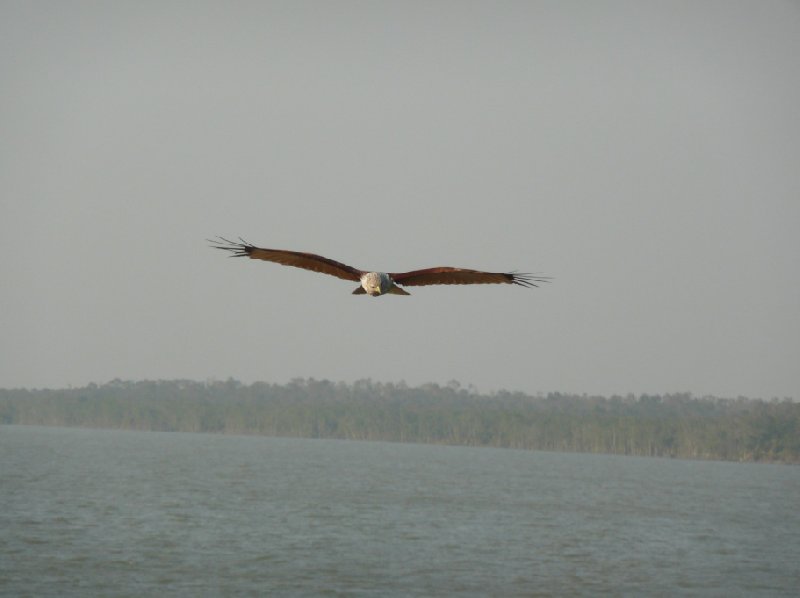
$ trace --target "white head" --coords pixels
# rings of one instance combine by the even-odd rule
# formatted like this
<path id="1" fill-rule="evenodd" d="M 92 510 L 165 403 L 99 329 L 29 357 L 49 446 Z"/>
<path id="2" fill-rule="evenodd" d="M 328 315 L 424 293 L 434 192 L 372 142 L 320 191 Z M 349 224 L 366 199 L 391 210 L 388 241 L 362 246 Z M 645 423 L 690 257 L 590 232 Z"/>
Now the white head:
<path id="1" fill-rule="evenodd" d="M 372 296 L 378 296 L 386 293 L 392 288 L 392 282 L 387 273 L 369 272 L 361 275 L 361 285 L 367 293 Z"/>

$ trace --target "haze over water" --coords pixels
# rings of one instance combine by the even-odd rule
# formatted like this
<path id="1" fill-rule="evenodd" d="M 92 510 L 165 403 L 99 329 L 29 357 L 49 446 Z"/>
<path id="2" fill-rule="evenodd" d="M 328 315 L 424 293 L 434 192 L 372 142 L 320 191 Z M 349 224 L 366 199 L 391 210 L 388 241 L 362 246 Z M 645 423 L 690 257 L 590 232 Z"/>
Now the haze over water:
<path id="1" fill-rule="evenodd" d="M 285 383 L 296 378 L 475 385 L 481 392 L 666 393 L 800 399 L 800 277 L 796 276 L 800 243 L 800 112 L 800 3 L 783 1 L 642 2 L 638 0 L 463 2 L 317 1 L 209 2 L 116 2 L 39 0 L 0 3 L 0 279 L 4 282 L 0 318 L 0 388 L 58 388 L 119 379 L 228 379 Z M 408 297 L 353 297 L 351 281 L 252 260 L 226 260 L 204 242 L 217 234 L 267 247 L 312 252 L 364 269 L 399 272 L 438 265 L 553 275 L 553 284 L 529 290 L 508 287 L 423 287 Z"/>

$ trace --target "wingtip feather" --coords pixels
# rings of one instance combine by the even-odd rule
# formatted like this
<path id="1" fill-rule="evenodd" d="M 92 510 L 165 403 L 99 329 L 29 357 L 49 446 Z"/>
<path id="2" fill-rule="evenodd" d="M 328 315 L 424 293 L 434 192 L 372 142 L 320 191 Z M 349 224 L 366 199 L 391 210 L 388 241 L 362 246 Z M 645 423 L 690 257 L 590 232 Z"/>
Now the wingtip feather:
<path id="1" fill-rule="evenodd" d="M 230 252 L 229 257 L 243 257 L 248 256 L 254 247 L 253 245 L 240 238 L 240 242 L 232 241 L 219 235 L 216 239 L 207 239 L 211 247 L 217 249 Z"/>
<path id="2" fill-rule="evenodd" d="M 539 284 L 548 283 L 552 280 L 552 277 L 528 273 L 510 273 L 512 283 L 526 288 L 538 288 Z"/>

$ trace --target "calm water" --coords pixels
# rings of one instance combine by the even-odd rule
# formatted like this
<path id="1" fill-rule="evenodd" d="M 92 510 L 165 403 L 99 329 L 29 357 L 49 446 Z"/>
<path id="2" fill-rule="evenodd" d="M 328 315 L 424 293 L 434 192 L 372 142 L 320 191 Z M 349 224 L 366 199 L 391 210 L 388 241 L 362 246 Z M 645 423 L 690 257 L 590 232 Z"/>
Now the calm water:
<path id="1" fill-rule="evenodd" d="M 800 467 L 542 453 L 506 450 L 232 436 L 0 426 L 0 594 L 7 596 L 209 596 L 264 595 L 463 596 L 618 595 L 790 596 L 800 587 Z"/>

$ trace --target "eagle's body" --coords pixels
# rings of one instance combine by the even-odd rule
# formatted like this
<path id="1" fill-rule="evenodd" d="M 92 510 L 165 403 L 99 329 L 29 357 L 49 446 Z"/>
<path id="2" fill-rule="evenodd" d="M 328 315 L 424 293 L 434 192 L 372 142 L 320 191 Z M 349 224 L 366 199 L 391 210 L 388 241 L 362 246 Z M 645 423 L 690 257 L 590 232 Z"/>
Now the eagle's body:
<path id="1" fill-rule="evenodd" d="M 360 282 L 360 286 L 354 290 L 353 294 L 367 294 L 374 296 L 389 294 L 408 295 L 410 294 L 399 286 L 421 286 L 437 284 L 488 284 L 507 283 L 527 287 L 536 287 L 538 283 L 549 282 L 548 277 L 517 273 L 496 273 L 450 267 L 437 267 L 400 273 L 373 272 L 360 270 L 328 258 L 314 254 L 294 251 L 259 248 L 244 241 L 234 242 L 221 237 L 213 243 L 213 247 L 230 252 L 233 256 L 264 260 L 326 274 L 347 280 Z"/>
<path id="2" fill-rule="evenodd" d="M 381 272 L 365 272 L 360 278 L 361 286 L 356 289 L 352 294 L 361 294 L 366 293 L 372 296 L 376 296 L 384 294 L 388 294 L 409 295 L 409 293 L 397 286 L 389 274 Z"/>

